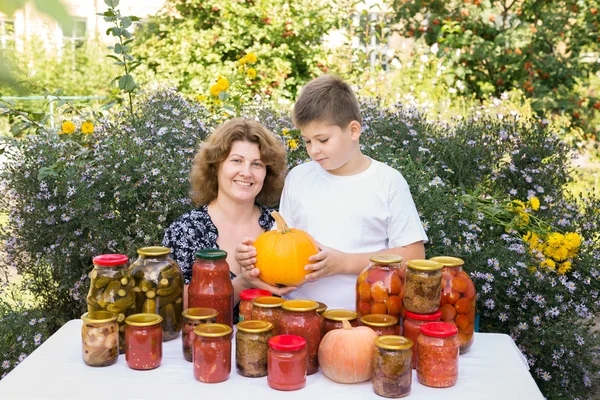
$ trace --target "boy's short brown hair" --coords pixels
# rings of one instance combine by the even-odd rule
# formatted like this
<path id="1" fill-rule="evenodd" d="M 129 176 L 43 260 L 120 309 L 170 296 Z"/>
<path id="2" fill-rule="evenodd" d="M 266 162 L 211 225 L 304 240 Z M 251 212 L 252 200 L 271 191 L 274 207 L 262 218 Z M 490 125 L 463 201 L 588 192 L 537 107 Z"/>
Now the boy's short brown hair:
<path id="1" fill-rule="evenodd" d="M 306 85 L 301 92 L 294 106 L 293 115 L 293 121 L 295 126 L 300 129 L 314 121 L 327 122 L 345 129 L 351 121 L 358 121 L 362 126 L 362 119 L 357 98 L 355 94 L 348 84 L 338 77 L 333 75 L 323 75 L 313 80 Z"/>

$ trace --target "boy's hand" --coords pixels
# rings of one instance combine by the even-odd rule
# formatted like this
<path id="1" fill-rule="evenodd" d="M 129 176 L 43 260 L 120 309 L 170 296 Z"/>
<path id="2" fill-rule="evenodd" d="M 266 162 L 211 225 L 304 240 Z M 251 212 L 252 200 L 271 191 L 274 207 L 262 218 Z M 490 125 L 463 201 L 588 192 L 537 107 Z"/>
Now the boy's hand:
<path id="1" fill-rule="evenodd" d="M 242 273 L 238 276 L 243 280 L 242 285 L 247 288 L 255 288 L 267 290 L 274 294 L 278 296 L 284 296 L 292 292 L 298 288 L 294 286 L 284 287 L 278 287 L 270 285 L 266 283 L 257 277 L 259 275 L 255 272 L 259 270 L 255 268 L 252 270 L 242 270 Z"/>
<path id="2" fill-rule="evenodd" d="M 324 246 L 318 243 L 320 250 L 316 255 L 311 256 L 308 260 L 314 264 L 305 265 L 305 271 L 315 271 L 305 276 L 305 281 L 314 281 L 319 279 L 325 277 L 341 273 L 344 263 L 345 253 L 335 249 Z"/>
<path id="3" fill-rule="evenodd" d="M 249 237 L 244 237 L 241 243 L 236 248 L 234 257 L 237 263 L 241 266 L 243 270 L 251 271 L 251 270 L 255 269 L 256 258 L 255 258 L 257 254 L 256 250 L 252 245 L 253 239 Z M 258 276 L 258 272 L 253 276 Z"/>

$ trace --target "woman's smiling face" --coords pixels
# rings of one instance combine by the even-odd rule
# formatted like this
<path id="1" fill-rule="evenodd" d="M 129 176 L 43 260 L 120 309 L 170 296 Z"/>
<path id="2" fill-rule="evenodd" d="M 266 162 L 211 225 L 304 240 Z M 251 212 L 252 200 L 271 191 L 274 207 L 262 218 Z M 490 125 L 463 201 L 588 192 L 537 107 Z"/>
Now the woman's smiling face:
<path id="1" fill-rule="evenodd" d="M 237 202 L 250 202 L 254 203 L 255 199 L 262 189 L 266 173 L 266 166 L 261 160 L 260 150 L 257 144 L 245 141 L 235 141 L 232 145 L 228 157 L 220 164 L 218 172 L 218 196 L 226 196 Z"/>

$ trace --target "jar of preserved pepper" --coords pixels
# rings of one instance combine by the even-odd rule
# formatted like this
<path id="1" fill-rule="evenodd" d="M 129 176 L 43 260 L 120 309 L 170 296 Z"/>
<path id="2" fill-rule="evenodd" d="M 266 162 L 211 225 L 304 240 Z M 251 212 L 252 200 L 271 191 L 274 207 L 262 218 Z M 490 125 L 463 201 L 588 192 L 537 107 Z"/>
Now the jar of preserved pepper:
<path id="1" fill-rule="evenodd" d="M 216 322 L 216 318 L 218 314 L 217 311 L 211 308 L 189 308 L 182 313 L 183 319 L 182 347 L 184 356 L 187 361 L 192 362 L 193 345 L 195 340 L 195 336 L 194 329 L 198 326 L 203 324 L 214 323 Z"/>
<path id="2" fill-rule="evenodd" d="M 334 309 L 332 310 L 328 310 L 323 313 L 323 336 L 332 330 L 337 329 L 341 329 L 344 327 L 342 321 L 345 320 L 349 322 L 352 327 L 358 327 L 358 314 L 354 311 L 339 309 Z"/>
<path id="3" fill-rule="evenodd" d="M 376 350 L 374 359 L 372 384 L 374 392 L 380 396 L 391 398 L 397 398 L 404 397 L 410 394 L 412 381 L 412 370 L 411 366 L 413 341 L 404 337 L 393 335 L 384 335 L 376 338 L 375 341 Z"/>
<path id="4" fill-rule="evenodd" d="M 281 306 L 285 301 L 285 299 L 278 297 L 260 297 L 253 300 L 252 320 L 260 320 L 269 322 L 274 325 L 273 331 L 275 335 L 279 334 L 279 322 L 282 312 Z"/>
<path id="5" fill-rule="evenodd" d="M 441 263 L 444 266 L 442 270 L 442 289 L 441 306 L 440 308 L 442 321 L 456 324 L 458 331 L 458 336 L 461 344 L 460 349 L 461 354 L 466 353 L 472 345 L 474 340 L 474 326 L 476 314 L 476 299 L 477 295 L 474 283 L 471 279 L 463 270 L 464 261 L 460 258 L 443 256 L 445 257 L 434 257 L 430 260 Z"/>
<path id="6" fill-rule="evenodd" d="M 385 314 L 369 314 L 361 317 L 360 322 L 361 325 L 366 326 L 372 329 L 378 336 L 389 335 L 403 335 L 399 325 L 397 318 L 393 316 Z"/>
<path id="7" fill-rule="evenodd" d="M 162 363 L 162 318 L 160 315 L 148 313 L 141 313 L 132 315 L 126 318 L 125 343 L 125 352 L 127 365 L 132 369 L 141 370 L 148 370 L 156 368 Z"/>
<path id="8" fill-rule="evenodd" d="M 268 383 L 270 387 L 277 390 L 288 391 L 298 390 L 304 387 L 306 383 L 307 370 L 306 359 L 307 358 L 306 341 L 303 337 L 295 335 L 278 335 L 269 339 L 268 343 L 269 347 L 268 352 Z"/>
<path id="9" fill-rule="evenodd" d="M 362 271 L 357 280 L 356 287 L 356 310 L 360 317 L 369 314 L 385 314 L 392 315 L 400 319 L 403 315 L 403 304 L 405 267 L 402 266 L 402 257 L 392 254 L 380 254 L 370 258 L 370 265 Z"/>
<path id="10" fill-rule="evenodd" d="M 430 322 L 439 322 L 441 318 L 441 312 L 437 311 L 435 313 L 429 314 L 418 314 L 410 312 L 406 312 L 406 317 L 404 320 L 404 336 L 412 340 L 414 344 L 412 348 L 413 354 L 412 368 L 416 370 L 417 357 L 418 337 L 420 334 L 420 329 L 423 324 Z"/>
<path id="11" fill-rule="evenodd" d="M 193 370 L 195 378 L 199 381 L 205 383 L 215 383 L 222 382 L 228 379 L 231 371 L 232 342 L 232 328 L 225 324 L 216 323 L 200 325 L 193 330 L 196 336 L 194 344 L 193 363 Z"/>
<path id="12" fill-rule="evenodd" d="M 443 265 L 434 261 L 428 260 L 408 260 L 404 290 L 404 306 L 406 310 L 414 313 L 425 314 L 433 313 L 439 309 L 441 296 L 442 269 Z"/>
<path id="13" fill-rule="evenodd" d="M 116 364 L 119 353 L 119 329 L 117 321 L 117 316 L 113 313 L 105 311 L 93 311 L 84 314 L 81 318 L 83 320 L 82 329 L 82 354 L 84 362 L 89 366 L 96 367 L 102 367 Z"/>
<path id="14" fill-rule="evenodd" d="M 321 339 L 321 319 L 315 310 L 318 308 L 317 302 L 309 300 L 287 300 L 282 305 L 283 312 L 279 321 L 279 334 L 295 335 L 303 337 L 307 343 L 307 374 L 311 375 L 317 372 L 319 368 L 318 359 L 318 349 Z"/>
<path id="15" fill-rule="evenodd" d="M 443 388 L 453 386 L 456 382 L 458 378 L 458 367 L 460 348 L 460 342 L 458 338 L 458 328 L 451 324 L 443 322 L 430 322 L 421 326 L 420 330 L 421 332 L 418 338 L 417 359 L 417 377 L 420 383 L 427 386 L 438 388 Z"/>
<path id="16" fill-rule="evenodd" d="M 239 374 L 246 377 L 260 377 L 267 376 L 267 361 L 268 341 L 273 335 L 273 324 L 265 321 L 251 320 L 247 320 L 237 323 L 236 342 L 236 369 Z"/>
<path id="17" fill-rule="evenodd" d="M 93 258 L 93 269 L 90 274 L 90 288 L 86 300 L 89 312 L 104 310 L 116 314 L 119 327 L 119 347 L 120 353 L 124 353 L 125 333 L 125 318 L 130 315 L 135 313 L 135 298 L 131 279 L 128 266 L 128 256 L 120 254 L 103 254 Z"/>
<path id="18" fill-rule="evenodd" d="M 168 247 L 156 246 L 138 248 L 138 259 L 131 265 L 130 269 L 136 301 L 135 313 L 154 313 L 162 316 L 163 340 L 168 341 L 177 337 L 182 327 L 183 293 L 184 282 L 180 267 L 169 255 L 171 251 Z"/>
<path id="19" fill-rule="evenodd" d="M 247 289 L 240 292 L 239 315 L 239 321 L 250 320 L 252 319 L 252 311 L 253 307 L 252 302 L 255 299 L 259 297 L 265 297 L 272 296 L 272 293 L 266 290 L 253 288 L 251 289 Z"/>
<path id="20" fill-rule="evenodd" d="M 233 326 L 233 300 L 234 292 L 230 277 L 230 271 L 229 266 L 226 260 L 227 254 L 225 251 L 217 249 L 204 249 L 196 252 L 196 260 L 192 267 L 192 279 L 188 289 L 188 307 L 192 308 L 197 307 L 212 308 L 218 311 L 217 322 Z"/>

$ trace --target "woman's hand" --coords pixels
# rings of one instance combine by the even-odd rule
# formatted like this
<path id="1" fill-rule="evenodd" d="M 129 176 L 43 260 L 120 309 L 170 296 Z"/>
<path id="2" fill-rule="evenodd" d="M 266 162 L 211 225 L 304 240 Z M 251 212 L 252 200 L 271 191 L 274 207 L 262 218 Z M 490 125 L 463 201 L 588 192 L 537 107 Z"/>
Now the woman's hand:
<path id="1" fill-rule="evenodd" d="M 254 240 L 249 237 L 244 237 L 241 242 L 236 248 L 234 257 L 237 263 L 241 266 L 243 270 L 247 270 L 249 271 L 255 269 L 256 257 L 257 253 L 256 248 L 252 246 Z M 258 274 L 254 275 L 258 277 Z"/>
<path id="2" fill-rule="evenodd" d="M 238 275 L 236 279 L 240 279 L 243 287 L 247 289 L 254 288 L 262 289 L 270 291 L 273 294 L 280 296 L 284 296 L 292 292 L 298 288 L 294 286 L 282 287 L 278 287 L 270 285 L 258 278 L 259 270 L 255 268 L 252 270 L 244 270 Z"/>
<path id="3" fill-rule="evenodd" d="M 305 276 L 305 281 L 314 281 L 324 277 L 343 273 L 346 254 L 338 250 L 318 244 L 320 250 L 318 254 L 311 256 L 308 260 L 313 263 L 308 265 L 303 268 L 307 271 L 313 271 Z"/>

